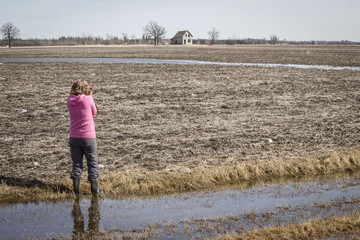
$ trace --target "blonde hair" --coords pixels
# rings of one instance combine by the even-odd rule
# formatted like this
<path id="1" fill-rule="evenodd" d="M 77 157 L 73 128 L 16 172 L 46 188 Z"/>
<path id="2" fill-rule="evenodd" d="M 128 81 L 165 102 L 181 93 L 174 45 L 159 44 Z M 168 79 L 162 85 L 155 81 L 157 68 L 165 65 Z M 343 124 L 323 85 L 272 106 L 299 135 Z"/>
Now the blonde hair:
<path id="1" fill-rule="evenodd" d="M 73 83 L 72 88 L 71 86 L 70 94 L 75 95 L 83 94 L 87 95 L 91 95 L 93 91 L 93 89 L 89 84 L 87 81 L 83 80 L 77 80 L 77 81 Z"/>

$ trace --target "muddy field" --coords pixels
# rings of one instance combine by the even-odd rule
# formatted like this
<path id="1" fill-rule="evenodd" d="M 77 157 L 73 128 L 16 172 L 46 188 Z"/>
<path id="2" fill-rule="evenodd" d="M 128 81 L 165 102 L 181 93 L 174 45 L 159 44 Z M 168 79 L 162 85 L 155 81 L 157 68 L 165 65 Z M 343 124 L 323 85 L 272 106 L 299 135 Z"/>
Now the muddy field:
<path id="1" fill-rule="evenodd" d="M 253 46 L 249 45 L 229 46 L 201 46 L 197 45 L 189 46 L 157 46 L 159 47 L 141 45 L 125 46 L 98 46 L 55 47 L 38 47 L 16 48 L 9 49 L 0 47 L 0 57 L 84 57 L 88 58 L 92 57 L 111 58 L 143 58 L 166 59 L 196 60 L 225 62 L 268 63 L 291 64 L 325 65 L 338 66 L 360 66 L 360 46 L 333 46 L 317 45 L 307 46 L 277 45 L 272 46 L 268 45 L 261 45 Z"/>
<path id="2" fill-rule="evenodd" d="M 235 66 L 191 65 L 110 64 L 72 63 L 4 63 L 0 63 L 0 133 L 0 176 L 4 181 L 27 185 L 29 179 L 43 183 L 55 180 L 67 179 L 71 170 L 71 162 L 68 144 L 69 118 L 65 103 L 72 82 L 80 78 L 90 81 L 95 90 L 94 99 L 100 111 L 95 120 L 98 142 L 99 158 L 102 174 L 118 170 L 131 171 L 135 169 L 170 171 L 182 169 L 186 172 L 198 166 L 212 167 L 231 166 L 243 161 L 289 159 L 318 155 L 335 151 L 339 152 L 360 148 L 360 72 L 347 70 L 339 71 L 307 69 L 244 67 Z M 26 48 L 0 49 L 0 57 L 137 57 L 171 59 L 187 59 L 232 62 L 253 62 L 307 64 L 339 66 L 360 66 L 360 47 L 295 46 L 223 47 L 173 47 L 161 46 L 157 47 L 104 47 Z"/>

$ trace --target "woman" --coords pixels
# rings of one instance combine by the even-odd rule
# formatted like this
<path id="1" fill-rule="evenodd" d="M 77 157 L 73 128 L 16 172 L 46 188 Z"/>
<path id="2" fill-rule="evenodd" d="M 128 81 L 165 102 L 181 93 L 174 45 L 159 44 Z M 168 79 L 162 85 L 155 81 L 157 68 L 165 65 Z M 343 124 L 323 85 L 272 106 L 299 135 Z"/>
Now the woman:
<path id="1" fill-rule="evenodd" d="M 67 100 L 67 106 L 70 117 L 70 137 L 69 142 L 73 167 L 70 176 L 73 180 L 74 193 L 79 196 L 79 191 L 80 179 L 83 168 L 83 154 L 86 157 L 88 169 L 88 179 L 91 184 L 91 192 L 96 195 L 98 191 L 98 186 L 99 172 L 98 161 L 97 146 L 95 130 L 95 126 L 93 118 L 97 112 L 97 108 L 92 97 L 93 90 L 87 82 L 83 80 L 77 80 L 71 87 L 70 95 Z"/>

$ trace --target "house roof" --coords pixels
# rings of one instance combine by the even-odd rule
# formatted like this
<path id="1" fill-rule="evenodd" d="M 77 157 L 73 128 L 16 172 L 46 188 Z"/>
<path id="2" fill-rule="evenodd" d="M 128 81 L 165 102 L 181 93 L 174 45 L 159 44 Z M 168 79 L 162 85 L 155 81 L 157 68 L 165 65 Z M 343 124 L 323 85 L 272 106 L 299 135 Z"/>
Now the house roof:
<path id="1" fill-rule="evenodd" d="M 183 30 L 185 31 L 178 31 L 174 37 L 172 38 L 179 38 L 183 37 L 186 32 L 188 32 L 192 37 L 192 34 L 187 30 Z"/>

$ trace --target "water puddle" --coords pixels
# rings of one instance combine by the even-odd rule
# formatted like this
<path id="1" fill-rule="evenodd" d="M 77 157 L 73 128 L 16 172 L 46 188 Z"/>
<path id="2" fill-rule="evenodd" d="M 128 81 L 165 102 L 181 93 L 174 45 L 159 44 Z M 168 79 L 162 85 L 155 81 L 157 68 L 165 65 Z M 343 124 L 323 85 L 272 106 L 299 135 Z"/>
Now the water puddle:
<path id="1" fill-rule="evenodd" d="M 122 63 L 145 64 L 165 64 L 198 65 L 212 65 L 233 66 L 256 67 L 281 68 L 313 69 L 330 70 L 345 70 L 360 71 L 360 67 L 340 66 L 316 65 L 287 64 L 258 63 L 240 63 L 218 62 L 201 61 L 189 60 L 178 60 L 156 59 L 134 58 L 0 58 L 0 62 L 68 62 L 75 63 L 73 62 L 84 63 Z"/>
<path id="2" fill-rule="evenodd" d="M 49 238 L 63 236 L 71 237 L 78 234 L 88 234 L 105 237 L 112 235 L 132 238 L 167 239 L 174 239 L 215 237 L 220 234 L 237 232 L 271 225 L 297 223 L 319 217 L 323 218 L 335 215 L 351 215 L 360 209 L 360 173 L 338 177 L 331 176 L 326 179 L 297 182 L 291 182 L 272 184 L 265 184 L 245 189 L 241 189 L 236 187 L 212 191 L 146 198 L 118 199 L 89 198 L 85 197 L 78 200 L 52 203 L 46 202 L 8 205 L 0 207 L 0 239 L 41 238 Z"/>

